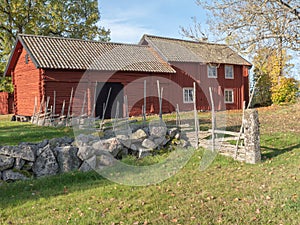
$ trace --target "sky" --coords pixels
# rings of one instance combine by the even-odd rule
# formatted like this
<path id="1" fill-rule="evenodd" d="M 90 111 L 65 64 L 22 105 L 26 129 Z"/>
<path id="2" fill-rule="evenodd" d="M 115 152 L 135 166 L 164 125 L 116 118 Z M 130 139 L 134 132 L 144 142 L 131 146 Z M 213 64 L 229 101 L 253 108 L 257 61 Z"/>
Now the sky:
<path id="1" fill-rule="evenodd" d="M 180 27 L 186 27 L 193 26 L 193 21 L 192 17 L 196 17 L 200 20 L 205 20 L 205 12 L 200 7 L 196 5 L 195 0 L 152 0 L 148 1 L 134 0 L 99 0 L 100 16 L 101 14 L 100 25 L 111 30 L 111 42 L 138 43 L 143 34 L 148 34 L 176 38 L 183 38 L 183 36 L 180 32 Z"/>
<path id="2" fill-rule="evenodd" d="M 209 34 L 206 13 L 201 7 L 196 4 L 196 0 L 151 0 L 147 1 L 137 0 L 98 0 L 98 3 L 101 17 L 99 25 L 111 30 L 111 42 L 126 43 L 130 43 L 137 44 L 144 34 L 148 34 L 173 38 L 186 39 L 180 32 L 180 27 L 188 28 L 194 26 L 193 17 L 197 17 L 197 21 L 201 23 L 206 34 Z M 300 66 L 298 62 L 300 53 L 293 55 L 294 57 L 291 63 L 296 65 L 292 72 L 292 76 L 300 80 Z M 210 35 L 208 40 L 212 41 Z M 247 59 L 247 55 L 243 57 Z"/>

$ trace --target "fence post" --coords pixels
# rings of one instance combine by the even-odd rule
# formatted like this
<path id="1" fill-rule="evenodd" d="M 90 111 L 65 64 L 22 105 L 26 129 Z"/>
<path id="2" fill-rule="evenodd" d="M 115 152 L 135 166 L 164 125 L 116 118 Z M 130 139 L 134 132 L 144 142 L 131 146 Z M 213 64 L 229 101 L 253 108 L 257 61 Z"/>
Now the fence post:
<path id="1" fill-rule="evenodd" d="M 260 140 L 259 121 L 258 113 L 257 109 L 247 109 L 249 110 L 245 110 L 245 112 L 243 122 L 244 128 L 244 132 L 245 138 L 244 136 L 245 153 L 246 163 L 249 163 L 254 164 L 260 162 L 261 160 Z"/>

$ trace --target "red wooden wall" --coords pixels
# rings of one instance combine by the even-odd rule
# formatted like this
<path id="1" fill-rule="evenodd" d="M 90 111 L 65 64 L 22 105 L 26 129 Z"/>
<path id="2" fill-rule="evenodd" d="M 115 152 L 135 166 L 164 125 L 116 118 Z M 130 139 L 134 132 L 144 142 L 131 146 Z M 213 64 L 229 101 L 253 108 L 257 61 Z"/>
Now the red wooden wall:
<path id="1" fill-rule="evenodd" d="M 15 114 L 19 115 L 30 116 L 32 115 L 34 106 L 35 97 L 39 98 L 38 99 L 38 103 L 41 98 L 41 90 L 42 82 L 40 72 L 36 67 L 28 55 L 28 64 L 26 61 L 25 57 L 27 53 L 24 48 L 17 62 L 16 66 L 12 75 L 14 86 Z"/>
<path id="2" fill-rule="evenodd" d="M 54 105 L 53 97 L 56 90 L 56 113 L 60 113 L 63 101 L 66 101 L 64 114 L 66 114 L 69 104 L 69 100 L 72 87 L 74 88 L 75 98 L 72 111 L 80 114 L 81 110 L 83 97 L 85 90 L 87 94 L 87 99 L 85 107 L 87 113 L 90 113 L 93 105 L 95 82 L 118 82 L 124 84 L 124 95 L 128 96 L 130 115 L 137 115 L 141 114 L 142 105 L 144 104 L 144 80 L 147 80 L 147 113 L 158 113 L 158 101 L 157 80 L 160 80 L 160 85 L 163 89 L 163 112 L 171 112 L 175 110 L 176 104 L 178 104 L 181 111 L 193 110 L 193 103 L 183 103 L 183 88 L 187 87 L 192 88 L 195 81 L 197 85 L 197 110 L 211 110 L 208 87 L 212 87 L 214 95 L 215 107 L 218 110 L 231 109 L 241 109 L 243 101 L 249 101 L 248 69 L 244 66 L 234 66 L 234 79 L 225 79 L 224 65 L 219 65 L 218 70 L 218 79 L 212 79 L 207 77 L 207 65 L 196 63 L 171 63 L 177 74 L 167 74 L 132 72 L 120 72 L 91 71 L 87 72 L 78 70 L 48 70 L 37 69 L 29 57 L 28 64 L 25 59 L 26 52 L 23 48 L 12 75 L 15 88 L 15 113 L 18 115 L 31 116 L 33 112 L 35 96 L 38 100 L 38 107 L 43 96 L 50 96 L 50 102 L 49 107 Z M 229 88 L 234 90 L 234 103 L 230 104 L 224 104 L 224 88 Z"/>
<path id="3" fill-rule="evenodd" d="M 0 113 L 1 115 L 12 114 L 14 112 L 13 107 L 13 95 L 6 92 L 0 92 Z"/>

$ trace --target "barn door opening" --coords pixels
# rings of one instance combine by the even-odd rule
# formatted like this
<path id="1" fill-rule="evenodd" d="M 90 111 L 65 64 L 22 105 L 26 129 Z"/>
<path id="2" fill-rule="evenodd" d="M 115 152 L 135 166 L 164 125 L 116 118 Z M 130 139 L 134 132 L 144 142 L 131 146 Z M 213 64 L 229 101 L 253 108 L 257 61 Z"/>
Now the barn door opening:
<path id="1" fill-rule="evenodd" d="M 104 103 L 106 103 L 108 95 L 109 95 L 109 90 L 111 89 L 109 100 L 106 109 L 104 118 L 107 119 L 115 117 L 117 105 L 118 100 L 119 102 L 119 116 L 123 116 L 123 98 L 124 100 L 123 92 L 123 88 L 124 86 L 120 83 L 110 82 L 108 83 L 98 83 L 97 89 L 98 99 L 97 97 L 96 108 L 96 116 L 102 117 L 104 109 Z"/>

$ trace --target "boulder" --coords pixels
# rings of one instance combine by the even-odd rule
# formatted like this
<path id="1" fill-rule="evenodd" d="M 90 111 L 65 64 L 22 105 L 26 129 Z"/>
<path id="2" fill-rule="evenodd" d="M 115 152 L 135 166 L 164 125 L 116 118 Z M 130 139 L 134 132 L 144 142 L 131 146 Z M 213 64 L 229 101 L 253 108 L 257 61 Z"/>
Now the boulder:
<path id="1" fill-rule="evenodd" d="M 27 161 L 34 162 L 35 160 L 35 154 L 37 151 L 37 146 L 35 145 L 24 144 L 20 144 L 19 146 L 13 149 L 13 154 L 11 155 L 15 158 L 20 158 Z"/>
<path id="2" fill-rule="evenodd" d="M 63 147 L 58 147 L 53 151 L 56 151 L 57 155 L 57 160 L 59 167 L 59 172 L 62 173 L 73 171 L 78 169 L 81 163 L 81 161 L 77 156 L 78 148 L 70 146 L 67 146 Z"/>
<path id="3" fill-rule="evenodd" d="M 5 181 L 12 181 L 21 180 L 25 180 L 29 179 L 28 177 L 23 174 L 19 172 L 16 172 L 12 170 L 6 170 L 2 172 L 2 179 Z"/>
<path id="4" fill-rule="evenodd" d="M 21 170 L 24 165 L 26 161 L 20 158 L 15 158 L 14 168 L 18 170 Z"/>
<path id="5" fill-rule="evenodd" d="M 33 165 L 32 169 L 35 175 L 38 177 L 57 174 L 59 170 L 59 166 L 56 160 L 55 156 L 52 151 L 50 147 L 50 144 L 48 144 L 43 150 L 42 152 L 37 158 L 34 164 Z"/>
<path id="6" fill-rule="evenodd" d="M 104 166 L 113 166 L 116 161 L 116 159 L 109 154 L 105 153 L 104 154 L 98 155 L 97 158 L 97 168 L 95 169 L 101 169 L 103 165 Z"/>
<path id="7" fill-rule="evenodd" d="M 150 136 L 158 137 L 162 137 L 166 135 L 167 131 L 167 130 L 166 126 L 151 126 L 150 129 Z"/>
<path id="8" fill-rule="evenodd" d="M 116 138 L 120 141 L 122 145 L 128 148 L 130 148 L 132 141 L 130 138 L 130 136 L 126 135 L 117 135 Z"/>
<path id="9" fill-rule="evenodd" d="M 92 157 L 94 155 L 95 155 L 96 150 L 93 147 L 89 146 L 80 146 L 78 151 L 77 153 L 77 157 L 83 161 L 88 159 Z"/>
<path id="10" fill-rule="evenodd" d="M 165 136 L 161 137 L 157 137 L 153 139 L 153 142 L 158 146 L 165 146 L 170 140 L 170 139 L 165 137 Z"/>
<path id="11" fill-rule="evenodd" d="M 78 146 L 85 146 L 89 145 L 90 142 L 95 141 L 98 139 L 99 139 L 99 138 L 92 135 L 88 135 L 80 134 L 76 136 L 76 142 Z"/>
<path id="12" fill-rule="evenodd" d="M 15 159 L 14 161 L 14 158 L 8 156 L 0 155 L 0 171 L 4 171 L 5 170 L 13 167 L 14 163 Z"/>
<path id="13" fill-rule="evenodd" d="M 87 161 L 84 161 L 81 166 L 80 166 L 78 170 L 82 172 L 87 172 L 93 170 L 93 169 Z"/>
<path id="14" fill-rule="evenodd" d="M 0 155 L 2 155 L 11 156 L 12 154 L 12 153 L 14 146 L 4 146 L 0 147 Z"/>
<path id="15" fill-rule="evenodd" d="M 156 143 L 149 139 L 144 139 L 143 143 L 142 141 L 142 146 L 146 148 L 147 149 L 151 149 L 152 150 L 156 148 L 157 148 L 158 145 Z"/>
<path id="16" fill-rule="evenodd" d="M 138 130 L 133 133 L 132 132 L 131 139 L 142 139 L 147 138 L 148 135 L 147 134 L 143 129 L 138 129 Z"/>
<path id="17" fill-rule="evenodd" d="M 119 152 L 123 149 L 123 146 L 120 141 L 116 138 L 109 138 L 111 139 L 101 140 L 99 141 L 94 143 L 93 145 L 93 149 L 94 147 L 96 153 L 100 151 L 105 151 L 110 153 L 115 157 L 117 156 Z"/>

